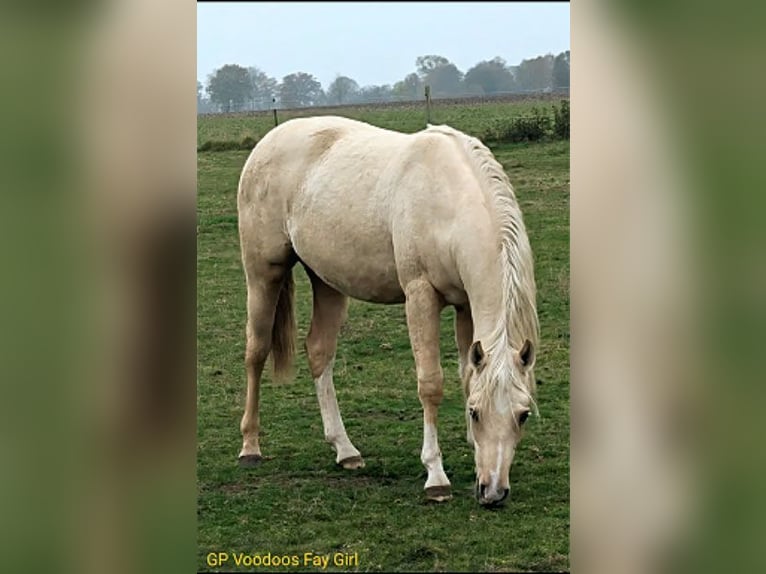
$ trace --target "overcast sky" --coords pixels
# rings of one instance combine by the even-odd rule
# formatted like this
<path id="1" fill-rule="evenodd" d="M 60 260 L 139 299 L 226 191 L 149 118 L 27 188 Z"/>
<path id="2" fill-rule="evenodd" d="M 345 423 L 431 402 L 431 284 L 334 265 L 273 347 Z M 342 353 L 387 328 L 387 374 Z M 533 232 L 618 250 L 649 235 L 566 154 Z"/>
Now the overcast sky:
<path id="1" fill-rule="evenodd" d="M 325 89 L 337 74 L 350 76 L 361 86 L 376 84 L 393 84 L 415 70 L 415 58 L 422 55 L 435 54 L 446 57 L 464 72 L 478 62 L 501 56 L 511 65 L 517 65 L 523 59 L 570 49 L 569 2 L 489 3 L 468 2 L 430 3 L 236 3 L 197 3 L 197 78 L 205 85 L 209 73 L 226 64 L 238 64 L 245 67 L 255 66 L 278 80 L 287 75 L 299 71 L 313 74 Z"/>

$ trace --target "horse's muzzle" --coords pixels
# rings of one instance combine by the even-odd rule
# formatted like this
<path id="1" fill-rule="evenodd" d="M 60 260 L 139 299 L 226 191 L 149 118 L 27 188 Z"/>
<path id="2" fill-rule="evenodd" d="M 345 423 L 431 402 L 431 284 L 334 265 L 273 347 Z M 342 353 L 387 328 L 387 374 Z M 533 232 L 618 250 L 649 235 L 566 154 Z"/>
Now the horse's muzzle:
<path id="1" fill-rule="evenodd" d="M 493 506 L 502 504 L 508 496 L 509 492 L 509 488 L 490 490 L 489 486 L 485 484 L 481 484 L 477 480 L 476 485 L 476 496 L 480 504 L 484 506 Z"/>

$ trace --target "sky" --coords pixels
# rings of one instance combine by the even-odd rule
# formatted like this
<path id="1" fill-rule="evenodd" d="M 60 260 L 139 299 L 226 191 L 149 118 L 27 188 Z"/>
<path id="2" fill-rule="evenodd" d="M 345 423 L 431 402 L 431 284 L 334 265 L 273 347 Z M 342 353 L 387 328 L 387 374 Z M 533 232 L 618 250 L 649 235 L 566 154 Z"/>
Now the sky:
<path id="1" fill-rule="evenodd" d="M 197 3 L 197 79 L 204 84 L 214 70 L 226 64 L 238 64 L 245 67 L 254 66 L 278 80 L 294 72 L 306 72 L 315 76 L 325 89 L 338 74 L 352 77 L 360 86 L 393 84 L 416 70 L 415 61 L 418 56 L 432 54 L 444 56 L 464 72 L 480 61 L 500 56 L 510 65 L 517 65 L 524 59 L 550 53 L 557 54 L 570 48 L 569 2 L 456 2 L 438 3 L 382 2 L 377 3 L 225 2 Z"/>

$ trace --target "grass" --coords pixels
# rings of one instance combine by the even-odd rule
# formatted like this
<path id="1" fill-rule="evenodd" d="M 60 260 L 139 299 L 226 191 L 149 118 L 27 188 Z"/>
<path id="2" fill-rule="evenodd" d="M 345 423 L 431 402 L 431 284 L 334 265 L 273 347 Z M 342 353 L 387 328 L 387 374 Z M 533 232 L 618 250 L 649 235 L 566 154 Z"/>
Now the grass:
<path id="1" fill-rule="evenodd" d="M 469 134 L 482 138 L 497 131 L 498 124 L 508 124 L 513 118 L 530 115 L 535 107 L 552 113 L 552 107 L 555 102 L 527 101 L 512 104 L 506 103 L 487 103 L 474 105 L 446 104 L 434 101 L 431 116 L 431 124 L 446 123 Z M 198 117 L 198 150 L 209 151 L 203 147 L 219 145 L 228 141 L 233 148 L 246 137 L 258 140 L 274 126 L 272 111 L 225 115 L 204 115 Z M 321 113 L 358 119 L 381 127 L 408 133 L 412 133 L 425 127 L 426 114 L 424 104 L 414 104 L 409 107 L 389 108 L 364 105 L 323 109 Z M 280 123 L 292 118 L 316 114 L 313 109 L 278 111 Z"/>
<path id="2" fill-rule="evenodd" d="M 442 504 L 426 503 L 422 492 L 426 474 L 420 460 L 422 417 L 403 306 L 383 306 L 351 301 L 348 321 L 341 333 L 335 369 L 337 396 L 349 436 L 365 458 L 366 468 L 354 472 L 335 468 L 333 451 L 323 440 L 321 417 L 303 350 L 298 355 L 294 382 L 273 384 L 267 367 L 262 392 L 262 450 L 271 458 L 252 471 L 239 469 L 236 461 L 241 439 L 238 427 L 245 395 L 244 364 L 245 286 L 240 261 L 237 228 L 236 189 L 240 171 L 249 152 L 237 150 L 198 154 L 198 569 L 209 571 L 253 570 L 233 564 L 233 553 L 285 555 L 358 553 L 360 571 L 557 571 L 569 569 L 569 142 L 503 145 L 493 150 L 514 183 L 535 255 L 541 337 L 536 373 L 544 382 L 537 395 L 542 418 L 530 418 L 511 471 L 511 497 L 504 508 L 490 511 L 479 507 L 472 493 L 474 477 L 472 451 L 465 439 L 463 400 L 458 380 L 451 308 L 442 317 L 442 363 L 445 374 L 445 399 L 440 410 L 439 437 L 446 471 L 453 485 L 453 500 Z M 237 140 L 266 133 L 249 126 L 247 116 L 200 119 L 199 139 Z M 419 110 L 354 111 L 354 115 L 371 123 L 411 131 L 423 127 Z M 441 111 L 457 120 L 454 125 L 468 132 L 479 130 L 487 112 L 519 114 L 518 103 Z M 310 321 L 311 291 L 302 268 L 295 268 L 300 350 Z M 223 567 L 212 567 L 205 562 L 208 552 L 227 552 L 232 556 Z M 287 571 L 285 567 L 257 568 L 264 571 Z M 328 570 L 341 570 L 330 561 Z"/>

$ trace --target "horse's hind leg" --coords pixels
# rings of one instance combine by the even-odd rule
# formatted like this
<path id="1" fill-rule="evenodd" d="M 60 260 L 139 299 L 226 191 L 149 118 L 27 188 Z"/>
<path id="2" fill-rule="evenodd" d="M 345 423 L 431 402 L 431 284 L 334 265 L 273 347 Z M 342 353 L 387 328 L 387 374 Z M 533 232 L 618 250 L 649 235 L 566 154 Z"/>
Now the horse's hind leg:
<path id="1" fill-rule="evenodd" d="M 311 373 L 314 380 L 323 423 L 325 440 L 331 444 L 336 452 L 336 462 L 347 469 L 362 468 L 364 464 L 361 455 L 348 438 L 339 409 L 333 382 L 333 366 L 337 344 L 337 337 L 346 316 L 347 304 L 347 297 L 329 286 L 307 269 L 312 284 L 313 294 L 313 312 L 311 325 L 306 341 L 306 349 Z"/>
<path id="2" fill-rule="evenodd" d="M 262 458 L 259 440 L 260 421 L 259 416 L 259 406 L 261 375 L 272 346 L 272 332 L 277 304 L 286 272 L 272 267 L 270 274 L 248 275 L 247 295 L 246 354 L 247 394 L 245 410 L 241 421 L 240 428 L 243 438 L 243 444 L 239 457 L 240 466 L 246 467 L 255 466 Z"/>

